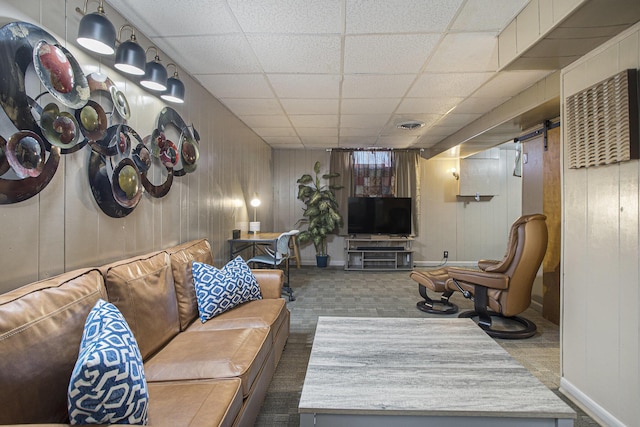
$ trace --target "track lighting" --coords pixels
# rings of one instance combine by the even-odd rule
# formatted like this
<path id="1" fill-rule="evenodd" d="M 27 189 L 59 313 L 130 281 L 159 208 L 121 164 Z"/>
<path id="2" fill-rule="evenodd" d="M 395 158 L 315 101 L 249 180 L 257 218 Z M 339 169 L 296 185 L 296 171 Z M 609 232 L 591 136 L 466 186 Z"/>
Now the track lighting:
<path id="1" fill-rule="evenodd" d="M 167 88 L 167 69 L 159 63 L 160 59 L 156 48 L 152 46 L 147 49 L 147 53 L 150 49 L 154 49 L 156 53 L 154 60 L 146 63 L 144 76 L 140 82 L 141 85 L 151 90 L 158 91 L 165 91 Z"/>
<path id="2" fill-rule="evenodd" d="M 130 39 L 123 42 L 117 48 L 115 59 L 115 68 L 126 73 L 134 75 L 144 75 L 145 71 L 146 55 L 144 49 L 137 43 L 136 39 L 135 30 L 130 25 L 126 24 L 120 28 L 119 36 L 121 37 L 123 29 L 127 28 L 131 29 L 131 35 Z"/>
<path id="3" fill-rule="evenodd" d="M 84 10 L 75 9 L 80 13 L 84 15 L 80 22 L 79 27 L 77 41 L 80 45 L 89 50 L 100 54 L 109 55 L 113 54 L 115 50 L 116 34 L 115 28 L 104 13 L 103 1 L 99 0 L 99 4 L 97 12 L 86 14 L 87 10 L 88 0 L 85 0 Z"/>
<path id="4" fill-rule="evenodd" d="M 165 92 L 161 95 L 161 98 L 167 101 L 177 103 L 184 103 L 185 93 L 185 87 L 183 83 L 179 79 L 177 68 L 175 64 L 171 63 L 167 65 L 167 69 L 170 65 L 175 67 L 175 71 L 172 78 L 167 79 L 167 88 Z"/>

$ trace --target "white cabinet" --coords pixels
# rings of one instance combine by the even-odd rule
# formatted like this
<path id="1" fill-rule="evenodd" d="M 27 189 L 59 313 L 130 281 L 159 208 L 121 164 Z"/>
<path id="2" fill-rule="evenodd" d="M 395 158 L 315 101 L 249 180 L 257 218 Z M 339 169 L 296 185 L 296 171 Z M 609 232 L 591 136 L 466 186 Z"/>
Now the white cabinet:
<path id="1" fill-rule="evenodd" d="M 411 248 L 413 238 L 376 236 L 362 238 L 349 238 L 345 239 L 345 270 L 409 270 L 413 269 L 413 252 Z"/>

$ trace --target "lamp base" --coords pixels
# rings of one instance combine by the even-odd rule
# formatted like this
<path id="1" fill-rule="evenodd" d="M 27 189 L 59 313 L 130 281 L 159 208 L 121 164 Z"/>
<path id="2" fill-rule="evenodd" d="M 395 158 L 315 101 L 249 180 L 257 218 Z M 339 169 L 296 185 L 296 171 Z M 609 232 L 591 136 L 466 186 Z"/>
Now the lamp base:
<path id="1" fill-rule="evenodd" d="M 260 231 L 260 222 L 249 222 L 249 232 L 255 234 L 259 233 Z"/>

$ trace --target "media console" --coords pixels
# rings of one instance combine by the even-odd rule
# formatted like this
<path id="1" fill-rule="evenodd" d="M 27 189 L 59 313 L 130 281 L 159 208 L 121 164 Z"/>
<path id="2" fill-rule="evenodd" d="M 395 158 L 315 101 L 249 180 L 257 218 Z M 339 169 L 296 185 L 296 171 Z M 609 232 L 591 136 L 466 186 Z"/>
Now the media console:
<path id="1" fill-rule="evenodd" d="M 413 237 L 368 236 L 366 237 L 353 237 L 345 239 L 345 270 L 377 270 L 381 271 L 390 270 L 409 270 L 413 269 L 413 252 L 411 248 Z"/>

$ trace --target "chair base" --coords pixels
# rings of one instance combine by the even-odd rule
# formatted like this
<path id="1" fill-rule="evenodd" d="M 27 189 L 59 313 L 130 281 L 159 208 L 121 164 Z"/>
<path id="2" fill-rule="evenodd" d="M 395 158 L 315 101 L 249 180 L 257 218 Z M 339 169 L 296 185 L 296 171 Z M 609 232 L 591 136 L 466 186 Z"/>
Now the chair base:
<path id="1" fill-rule="evenodd" d="M 458 312 L 458 306 L 455 304 L 449 301 L 449 299 L 453 292 L 449 291 L 443 293 L 439 301 L 435 301 L 429 297 L 424 286 L 419 285 L 419 290 L 420 294 L 424 299 L 424 301 L 419 301 L 416 305 L 419 310 L 433 314 L 454 314 Z"/>
<path id="2" fill-rule="evenodd" d="M 289 298 L 289 301 L 295 301 L 295 296 L 294 298 L 293 290 L 290 286 L 286 285 L 281 288 L 286 292 Z"/>
<path id="3" fill-rule="evenodd" d="M 488 321 L 484 321 L 481 319 L 478 324 L 488 335 L 494 338 L 507 339 L 523 339 L 531 337 L 536 334 L 537 328 L 535 323 L 525 318 L 518 316 L 505 317 L 494 311 L 487 311 Z M 507 320 L 511 323 L 515 323 L 521 326 L 519 329 L 509 330 L 496 329 L 492 328 L 492 324 L 491 317 L 496 317 Z M 481 315 L 475 310 L 462 312 L 457 316 L 460 318 L 468 318 L 481 317 Z"/>

